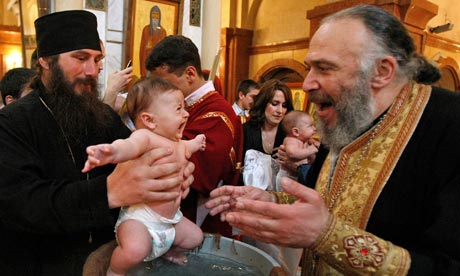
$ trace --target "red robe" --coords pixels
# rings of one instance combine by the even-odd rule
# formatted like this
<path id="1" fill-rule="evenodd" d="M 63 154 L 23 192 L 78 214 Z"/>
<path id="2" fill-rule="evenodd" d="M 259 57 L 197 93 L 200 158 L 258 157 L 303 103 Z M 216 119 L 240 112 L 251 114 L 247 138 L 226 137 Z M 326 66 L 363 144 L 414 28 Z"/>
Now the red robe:
<path id="1" fill-rule="evenodd" d="M 188 107 L 188 111 L 190 115 L 183 134 L 185 140 L 192 139 L 197 135 L 202 133 L 206 135 L 206 150 L 197 152 L 193 154 L 190 160 L 195 164 L 194 178 L 194 182 L 191 186 L 190 194 L 182 202 L 181 209 L 185 216 L 192 221 L 196 221 L 196 215 L 198 195 L 208 198 L 211 191 L 216 188 L 221 180 L 223 185 L 237 185 L 242 160 L 243 138 L 242 126 L 239 119 L 234 112 L 230 104 L 217 92 L 213 91 L 205 95 L 194 104 Z M 231 237 L 231 227 L 226 223 L 221 222 L 219 216 L 213 216 L 208 215 L 204 221 L 201 227 L 204 232 L 213 233 L 218 233 L 228 237 Z"/>

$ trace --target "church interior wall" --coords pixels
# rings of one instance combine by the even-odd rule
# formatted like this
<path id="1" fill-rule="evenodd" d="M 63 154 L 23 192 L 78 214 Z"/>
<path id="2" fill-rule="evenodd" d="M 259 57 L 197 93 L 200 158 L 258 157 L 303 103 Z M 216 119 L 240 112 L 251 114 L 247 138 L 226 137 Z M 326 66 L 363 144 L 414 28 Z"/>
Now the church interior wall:
<path id="1" fill-rule="evenodd" d="M 424 49 L 424 51 L 423 55 L 431 62 L 437 62 L 441 59 L 449 57 L 455 60 L 460 64 L 460 52 L 455 49 L 451 49 L 442 47 L 435 47 L 427 45 L 426 45 Z"/>
<path id="2" fill-rule="evenodd" d="M 15 13 L 10 10 L 9 9 L 10 2 L 5 0 L 1 0 L 0 3 L 1 3 L 0 8 L 1 6 L 0 13 L 0 25 L 18 25 L 19 21 L 20 20 L 16 17 Z"/>
<path id="3" fill-rule="evenodd" d="M 69 1 L 63 0 L 55 0 L 55 11 L 73 10 L 77 9 L 83 9 L 84 7 L 84 0 Z"/>
<path id="4" fill-rule="evenodd" d="M 308 43 L 299 40 L 304 39 L 309 37 L 310 23 L 306 17 L 307 11 L 318 5 L 321 5 L 331 1 L 319 0 L 305 0 L 287 1 L 265 0 L 260 4 L 259 12 L 256 15 L 254 27 L 253 47 L 258 48 L 265 47 L 269 51 L 276 51 L 273 53 L 267 54 L 263 53 L 259 54 L 256 53 L 250 56 L 250 78 L 254 78 L 260 75 L 260 70 L 266 64 L 278 59 L 282 59 L 286 58 L 296 60 L 303 63 L 303 60 L 307 51 Z M 292 50 L 283 50 L 283 44 L 293 43 L 296 44 Z M 281 51 L 277 52 L 276 48 L 281 48 Z"/>
<path id="5" fill-rule="evenodd" d="M 449 31 L 437 34 L 438 36 L 455 41 L 460 44 L 460 15 L 458 11 L 460 11 L 460 1 L 444 0 L 432 0 L 430 1 L 438 6 L 438 14 L 427 23 L 427 29 L 431 27 L 442 25 L 446 23 L 450 23 L 454 24 L 454 28 Z"/>
<path id="6" fill-rule="evenodd" d="M 288 1 L 264 0 L 261 4 L 255 19 L 253 41 L 253 45 L 264 45 L 272 43 L 293 40 L 299 38 L 305 37 L 309 35 L 309 23 L 306 17 L 306 12 L 309 8 L 308 2 L 315 2 L 310 0 Z"/>
<path id="7" fill-rule="evenodd" d="M 265 49 L 266 52 L 256 51 L 250 56 L 249 69 L 249 77 L 253 78 L 259 76 L 261 68 L 279 58 L 290 58 L 302 62 L 308 50 L 308 43 L 311 36 L 309 32 L 310 26 L 310 22 L 306 17 L 306 11 L 312 9 L 316 6 L 340 1 L 301 1 L 303 0 L 285 2 L 265 0 L 261 3 L 254 26 L 253 49 Z M 425 43 L 421 53 L 430 60 L 430 58 L 440 52 L 443 56 L 448 57 L 460 63 L 460 16 L 454 12 L 460 10 L 460 2 L 454 2 L 447 0 L 441 0 L 432 3 L 438 5 L 438 14 L 428 21 L 425 31 Z M 431 34 L 428 29 L 448 22 L 454 24 L 454 28 L 449 31 L 437 34 Z M 283 44 L 295 43 L 296 40 L 306 39 L 303 43 L 298 43 L 294 50 L 283 51 Z M 289 15 L 283 17 L 279 15 Z"/>
<path id="8" fill-rule="evenodd" d="M 249 77 L 257 81 L 260 81 L 259 76 L 263 74 L 262 69 L 266 64 L 278 60 L 284 60 L 286 59 L 298 61 L 302 64 L 308 49 L 300 49 L 298 50 L 283 51 L 271 53 L 258 54 L 250 56 L 250 64 Z M 303 72 L 298 72 L 301 73 Z"/>
<path id="9" fill-rule="evenodd" d="M 310 22 L 307 18 L 307 11 L 317 6 L 340 1 L 336 0 L 291 0 L 287 1 L 269 0 L 201 0 L 201 22 L 199 27 L 189 25 L 190 0 L 180 0 L 181 10 L 180 33 L 191 38 L 197 46 L 202 57 L 203 68 L 211 69 L 216 54 L 220 46 L 220 31 L 225 28 L 247 29 L 253 31 L 251 44 L 248 50 L 249 54 L 248 59 L 247 78 L 253 78 L 260 75 L 262 69 L 278 60 L 291 60 L 302 63 L 307 52 L 310 36 Z M 131 14 L 125 14 L 128 4 L 134 0 L 106 0 L 107 6 L 104 11 L 90 10 L 98 16 L 99 32 L 107 50 L 103 73 L 100 80 L 101 87 L 105 84 L 108 74 L 113 71 L 123 68 L 129 57 L 126 56 L 126 36 L 129 31 L 126 27 L 126 21 Z M 456 13 L 460 8 L 460 2 L 447 0 L 430 1 L 438 7 L 438 13 L 427 24 L 426 34 L 422 54 L 429 58 L 440 52 L 459 64 L 460 58 L 460 16 Z M 0 26 L 17 25 L 15 14 L 7 9 L 8 2 L 15 0 L 0 0 Z M 85 9 L 85 0 L 75 1 L 53 0 L 55 11 L 70 9 Z M 447 22 L 454 24 L 454 28 L 447 32 L 436 34 L 430 34 L 428 28 L 441 25 Z M 297 72 L 303 74 L 306 72 Z"/>

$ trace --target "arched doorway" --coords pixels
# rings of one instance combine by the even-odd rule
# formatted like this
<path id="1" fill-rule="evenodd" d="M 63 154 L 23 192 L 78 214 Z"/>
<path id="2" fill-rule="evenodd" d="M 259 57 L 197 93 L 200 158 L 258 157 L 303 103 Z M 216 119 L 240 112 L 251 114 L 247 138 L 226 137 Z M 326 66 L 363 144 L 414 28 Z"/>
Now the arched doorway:
<path id="1" fill-rule="evenodd" d="M 253 79 L 257 81 L 262 82 L 266 80 L 275 78 L 287 83 L 299 82 L 301 83 L 305 77 L 307 73 L 307 69 L 305 65 L 295 60 L 291 59 L 277 59 L 267 63 L 263 66 L 258 71 L 254 76 Z"/>
<path id="2" fill-rule="evenodd" d="M 442 57 L 438 59 L 439 68 L 441 72 L 441 78 L 438 82 L 434 83 L 434 85 L 456 92 L 460 92 L 459 67 L 457 63 L 453 58 L 449 57 L 445 58 Z"/>
<path id="3" fill-rule="evenodd" d="M 291 90 L 294 107 L 297 110 L 309 111 L 308 100 L 308 94 L 302 90 L 302 84 L 305 77 L 307 73 L 307 69 L 305 65 L 295 60 L 289 59 L 277 59 L 279 60 L 274 60 L 268 63 L 260 69 L 254 77 L 255 80 L 262 84 L 264 82 L 270 79 L 277 79 L 285 83 L 289 86 Z"/>

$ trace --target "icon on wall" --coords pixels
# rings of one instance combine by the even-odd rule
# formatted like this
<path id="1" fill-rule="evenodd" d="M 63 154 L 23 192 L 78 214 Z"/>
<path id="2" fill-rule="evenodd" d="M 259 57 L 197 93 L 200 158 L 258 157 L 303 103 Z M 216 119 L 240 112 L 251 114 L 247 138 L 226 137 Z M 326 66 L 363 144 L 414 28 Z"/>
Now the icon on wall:
<path id="1" fill-rule="evenodd" d="M 86 0 L 85 3 L 85 8 L 88 9 L 92 9 L 106 11 L 106 0 Z"/>
<path id="2" fill-rule="evenodd" d="M 201 0 L 190 0 L 190 16 L 189 23 L 191 26 L 195 26 L 200 27 L 201 16 Z"/>
<path id="3" fill-rule="evenodd" d="M 150 9 L 149 24 L 145 25 L 142 32 L 140 48 L 139 50 L 140 56 L 140 65 L 141 77 L 146 76 L 146 68 L 145 64 L 148 56 L 151 52 L 154 46 L 161 40 L 166 37 L 167 33 L 163 26 L 161 26 L 161 9 L 156 5 Z"/>
<path id="4" fill-rule="evenodd" d="M 128 9 L 132 11 L 128 18 L 130 19 L 127 23 L 126 29 L 130 31 L 127 32 L 127 39 L 129 42 L 125 50 L 125 62 L 132 60 L 133 73 L 137 78 L 141 78 L 147 76 L 147 72 L 145 64 L 147 58 L 156 44 L 166 36 L 178 34 L 179 30 L 179 22 L 180 0 L 132 0 Z"/>

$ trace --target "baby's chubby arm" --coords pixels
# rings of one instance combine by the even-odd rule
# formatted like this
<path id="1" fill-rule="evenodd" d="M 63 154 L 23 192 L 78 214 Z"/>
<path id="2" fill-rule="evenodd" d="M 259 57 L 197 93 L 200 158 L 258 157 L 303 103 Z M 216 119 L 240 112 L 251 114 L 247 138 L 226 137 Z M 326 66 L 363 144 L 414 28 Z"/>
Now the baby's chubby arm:
<path id="1" fill-rule="evenodd" d="M 101 166 L 105 164 L 112 163 L 113 155 L 113 151 L 117 151 L 116 150 L 112 144 L 100 144 L 96 145 L 87 147 L 86 151 L 88 155 L 87 160 L 85 163 L 84 167 L 82 170 L 83 174 L 89 171 L 98 166 Z"/>
<path id="2" fill-rule="evenodd" d="M 305 159 L 310 157 L 311 156 L 316 154 L 318 150 L 318 146 L 317 145 L 312 143 L 313 144 L 307 143 L 309 142 L 304 143 L 296 138 L 290 137 L 286 137 L 283 143 L 287 155 L 289 159 L 296 160 L 296 161 Z"/>
<path id="3" fill-rule="evenodd" d="M 85 173 L 98 166 L 106 165 L 110 163 L 114 164 L 134 159 L 148 151 L 158 147 L 171 147 L 171 144 L 168 139 L 155 134 L 147 129 L 139 129 L 132 133 L 129 138 L 116 140 L 111 144 L 101 144 L 87 147 L 88 158 L 82 171 Z"/>
<path id="4" fill-rule="evenodd" d="M 183 140 L 183 141 L 186 145 L 188 153 L 189 156 L 185 157 L 188 159 L 194 153 L 198 151 L 204 151 L 206 147 L 206 138 L 204 134 L 198 134 L 194 139 L 190 140 Z"/>

